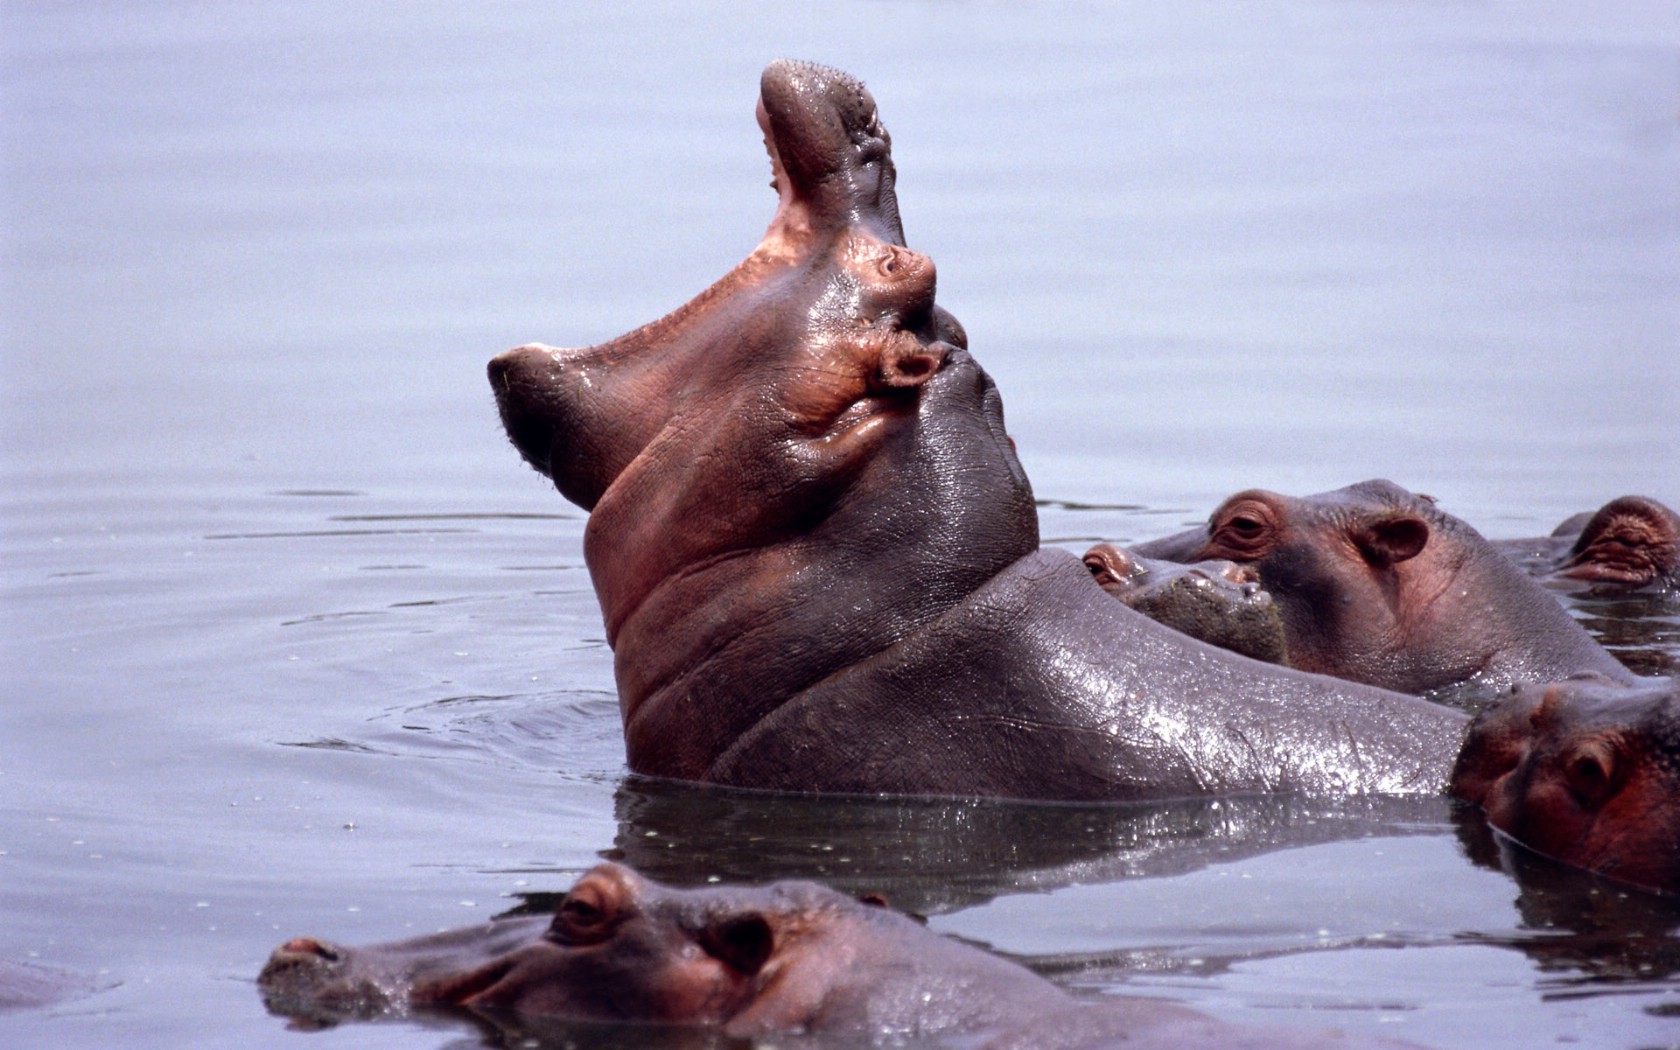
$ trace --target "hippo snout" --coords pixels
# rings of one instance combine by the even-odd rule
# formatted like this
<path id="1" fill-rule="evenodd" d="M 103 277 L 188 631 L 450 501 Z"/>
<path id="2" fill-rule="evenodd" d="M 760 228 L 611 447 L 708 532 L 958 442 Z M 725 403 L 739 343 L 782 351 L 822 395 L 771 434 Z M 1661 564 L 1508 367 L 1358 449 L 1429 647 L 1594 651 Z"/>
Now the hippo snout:
<path id="1" fill-rule="evenodd" d="M 527 344 L 496 355 L 488 364 L 488 376 L 507 434 L 524 459 L 540 472 L 548 474 L 552 444 L 556 430 L 554 407 L 551 403 L 556 365 L 553 349 L 539 344 Z"/>
<path id="2" fill-rule="evenodd" d="M 297 937 L 286 942 L 274 950 L 258 977 L 258 984 L 269 998 L 283 1000 L 302 995 L 317 995 L 341 981 L 349 953 L 338 945 L 308 937 Z"/>

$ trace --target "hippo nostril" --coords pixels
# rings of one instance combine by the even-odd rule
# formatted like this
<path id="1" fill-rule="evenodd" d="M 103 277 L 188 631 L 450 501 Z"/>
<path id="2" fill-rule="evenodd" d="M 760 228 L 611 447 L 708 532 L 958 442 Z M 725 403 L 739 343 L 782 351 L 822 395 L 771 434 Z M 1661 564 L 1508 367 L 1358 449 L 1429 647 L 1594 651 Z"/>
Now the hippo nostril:
<path id="1" fill-rule="evenodd" d="M 337 962 L 341 957 L 341 952 L 335 947 L 308 937 L 299 937 L 289 941 L 280 947 L 280 951 L 288 954 L 307 955 L 313 955 L 330 962 Z"/>

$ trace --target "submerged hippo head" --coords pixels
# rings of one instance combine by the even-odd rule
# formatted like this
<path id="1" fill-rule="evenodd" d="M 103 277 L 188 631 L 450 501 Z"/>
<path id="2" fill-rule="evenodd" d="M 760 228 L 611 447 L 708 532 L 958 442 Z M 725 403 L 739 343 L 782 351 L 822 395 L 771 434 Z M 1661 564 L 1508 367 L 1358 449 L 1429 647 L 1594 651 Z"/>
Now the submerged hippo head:
<path id="1" fill-rule="evenodd" d="M 736 1035 L 799 1030 L 866 1031 L 871 1027 L 901 1031 L 994 1023 L 1006 1016 L 991 1000 L 1000 999 L 1017 1010 L 1061 999 L 1061 993 L 1026 970 L 930 933 L 906 917 L 808 882 L 782 882 L 762 887 L 667 888 L 609 862 L 581 876 L 550 918 L 530 916 L 401 942 L 352 949 L 309 938 L 295 938 L 276 949 L 258 980 L 270 1008 L 283 1015 L 329 1019 L 405 1012 L 413 1007 L 462 1007 L 587 1020 L 722 1026 Z"/>
<path id="2" fill-rule="evenodd" d="M 1489 823 L 1532 850 L 1607 877 L 1667 892 L 1680 892 L 1680 685 L 1666 678 L 1631 686 L 1589 675 L 1567 682 L 1522 686 L 1480 714 L 1473 723 L 1450 780 L 1453 795 L 1484 809 Z"/>
<path id="3" fill-rule="evenodd" d="M 934 263 L 903 244 L 889 140 L 868 91 L 846 73 L 805 63 L 776 62 L 763 73 L 758 110 L 780 202 L 759 248 L 729 274 L 676 312 L 610 342 L 580 350 L 527 345 L 494 358 L 489 373 L 507 433 L 526 459 L 590 514 L 584 551 L 615 652 L 630 766 L 637 771 L 698 779 L 721 750 L 790 693 L 881 649 L 1037 545 L 1036 519 L 1030 492 L 1005 431 L 996 387 L 968 355 L 961 325 L 936 305 Z"/>
<path id="4" fill-rule="evenodd" d="M 1312 496 L 1291 497 L 1255 488 L 1230 497 L 1213 513 L 1206 528 L 1136 546 L 1142 554 L 1182 561 L 1226 559 L 1253 567 L 1281 609 L 1291 666 L 1416 693 L 1467 682 L 1499 688 L 1521 681 L 1553 680 L 1586 670 L 1626 679 L 1628 674 L 1547 594 L 1466 523 L 1439 510 L 1431 498 L 1412 493 L 1388 481 L 1375 480 Z"/>
<path id="5" fill-rule="evenodd" d="M 1097 583 L 1112 596 L 1154 620 L 1208 643 L 1263 661 L 1284 664 L 1288 662 L 1286 637 L 1277 606 L 1260 585 L 1255 569 L 1229 561 L 1180 563 L 1144 557 L 1107 541 L 1094 546 L 1082 557 Z"/>
<path id="6" fill-rule="evenodd" d="M 1635 590 L 1649 587 L 1680 588 L 1680 515 L 1656 500 L 1639 496 L 1623 496 L 1603 506 L 1585 522 L 1555 573 L 1558 577 L 1621 590 Z"/>
<path id="7" fill-rule="evenodd" d="M 1169 1002 L 1111 997 L 1099 1004 L 1082 1004 L 1026 968 L 931 932 L 905 916 L 805 881 L 686 890 L 662 887 L 617 864 L 603 864 L 582 876 L 548 920 L 530 917 L 358 950 L 300 937 L 277 948 L 258 980 L 271 1011 L 321 1022 L 430 1008 L 460 1008 L 491 1019 L 513 1014 L 587 1021 L 703 1026 L 741 1037 L 787 1034 L 846 1037 L 870 1046 L 955 1036 L 965 1045 L 1093 1050 L 1122 1044 L 1142 1050 L 1197 1046 L 1338 1047 L 1395 1045 L 1328 1032 L 1243 1029 Z"/>

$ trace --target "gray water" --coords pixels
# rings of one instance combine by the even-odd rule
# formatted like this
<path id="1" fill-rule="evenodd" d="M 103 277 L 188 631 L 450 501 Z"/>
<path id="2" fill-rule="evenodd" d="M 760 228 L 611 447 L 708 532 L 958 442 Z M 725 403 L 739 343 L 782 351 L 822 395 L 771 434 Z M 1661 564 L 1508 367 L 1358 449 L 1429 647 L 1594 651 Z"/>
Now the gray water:
<path id="1" fill-rule="evenodd" d="M 893 134 L 908 238 L 940 266 L 940 293 L 999 385 L 1052 542 L 1145 538 L 1177 529 L 1250 484 L 1303 494 L 1381 475 L 1430 494 L 1493 537 L 1533 535 L 1625 491 L 1680 504 L 1680 11 L 1668 2 L 1131 4 L 848 1 L 820 5 L 6 4 L 3 18 L 4 318 L 0 325 L 0 656 L 0 963 L 74 992 L 51 1006 L 0 1012 L 5 1046 L 443 1047 L 490 1039 L 456 1018 L 295 1031 L 263 1010 L 252 979 L 274 944 L 304 931 L 355 944 L 466 924 L 558 891 L 604 855 L 678 883 L 804 875 L 888 897 L 1087 994 L 1162 994 L 1236 1021 L 1345 1026 L 1454 1047 L 1680 1045 L 1680 938 L 1674 909 L 1507 854 L 1443 801 L 1236 799 L 1109 809 L 741 796 L 626 777 L 608 652 L 580 552 L 581 518 L 505 445 L 482 374 L 491 353 L 527 341 L 591 344 L 669 311 L 750 251 L 774 208 L 753 108 L 759 69 L 783 54 L 837 64 L 868 81 Z M 1587 623 L 1646 669 L 1676 673 L 1680 615 L 1670 603 L 1577 606 Z"/>

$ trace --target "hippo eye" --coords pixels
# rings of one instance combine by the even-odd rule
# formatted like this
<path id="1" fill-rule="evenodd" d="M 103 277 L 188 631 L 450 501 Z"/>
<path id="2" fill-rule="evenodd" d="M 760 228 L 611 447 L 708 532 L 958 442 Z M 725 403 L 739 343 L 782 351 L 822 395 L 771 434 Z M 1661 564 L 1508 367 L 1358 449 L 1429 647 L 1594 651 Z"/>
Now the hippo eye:
<path id="1" fill-rule="evenodd" d="M 565 944 L 585 944 L 604 940 L 611 931 L 613 919 L 592 893 L 574 891 L 563 899 L 557 910 L 549 931 L 550 938 Z"/>
<path id="2" fill-rule="evenodd" d="M 1238 516 L 1227 521 L 1227 527 L 1243 538 L 1252 538 L 1258 536 L 1264 529 L 1263 523 L 1251 517 L 1245 516 Z"/>
<path id="3" fill-rule="evenodd" d="M 600 909 L 586 902 L 569 897 L 561 906 L 560 911 L 572 925 L 589 925 L 599 922 L 602 916 Z"/>
<path id="4" fill-rule="evenodd" d="M 1268 521 L 1261 516 L 1249 513 L 1238 512 L 1226 517 L 1219 523 L 1212 536 L 1205 556 L 1217 558 L 1219 549 L 1228 552 L 1225 556 L 1236 555 L 1256 555 L 1269 535 Z"/>

